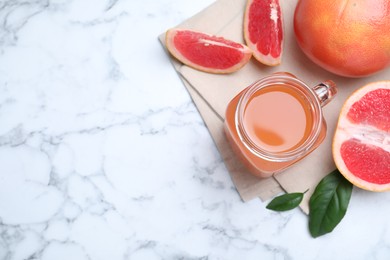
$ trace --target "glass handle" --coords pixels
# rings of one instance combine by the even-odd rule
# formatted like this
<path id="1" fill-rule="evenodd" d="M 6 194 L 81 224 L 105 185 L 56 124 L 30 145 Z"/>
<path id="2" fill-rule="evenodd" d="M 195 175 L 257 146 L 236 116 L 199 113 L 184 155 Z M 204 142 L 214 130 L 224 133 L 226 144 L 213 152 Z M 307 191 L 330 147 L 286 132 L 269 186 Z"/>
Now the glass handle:
<path id="1" fill-rule="evenodd" d="M 322 107 L 329 103 L 337 93 L 337 90 L 336 85 L 333 81 L 329 80 L 326 81 L 321 83 L 313 87 L 313 89 L 315 92 L 319 100 Z"/>

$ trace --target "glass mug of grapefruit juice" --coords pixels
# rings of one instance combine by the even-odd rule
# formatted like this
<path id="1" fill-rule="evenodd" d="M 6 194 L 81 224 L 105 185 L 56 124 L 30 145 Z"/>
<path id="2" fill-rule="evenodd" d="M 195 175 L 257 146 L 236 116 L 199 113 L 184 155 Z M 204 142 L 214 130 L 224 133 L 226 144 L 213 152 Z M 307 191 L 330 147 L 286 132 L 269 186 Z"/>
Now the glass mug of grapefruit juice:
<path id="1" fill-rule="evenodd" d="M 329 80 L 310 88 L 303 82 L 290 73 L 280 72 L 271 75 L 257 81 L 245 89 L 230 101 L 226 110 L 225 121 L 225 133 L 233 149 L 243 162 L 251 173 L 259 177 L 268 177 L 285 169 L 304 157 L 320 145 L 326 135 L 326 123 L 323 117 L 322 106 L 326 105 L 333 97 L 337 91 L 335 83 Z"/>

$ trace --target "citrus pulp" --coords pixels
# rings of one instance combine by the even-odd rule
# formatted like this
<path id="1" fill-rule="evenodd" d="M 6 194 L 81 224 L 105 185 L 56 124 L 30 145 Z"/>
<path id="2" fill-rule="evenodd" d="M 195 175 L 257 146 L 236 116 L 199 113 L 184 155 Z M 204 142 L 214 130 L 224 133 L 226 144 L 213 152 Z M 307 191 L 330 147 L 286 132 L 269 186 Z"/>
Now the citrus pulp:
<path id="1" fill-rule="evenodd" d="M 193 68 L 203 71 L 213 73 L 231 73 L 237 71 L 249 61 L 252 55 L 252 51 L 245 45 L 220 37 L 204 33 L 191 30 L 174 28 L 167 31 L 166 34 L 166 45 L 169 52 L 176 58 L 183 63 Z"/>
<path id="2" fill-rule="evenodd" d="M 283 50 L 283 22 L 282 13 L 279 0 L 248 0 L 246 6 L 244 18 L 244 36 L 246 43 L 253 51 L 253 55 L 257 60 L 266 65 L 273 66 L 280 64 L 281 62 Z"/>
<path id="3" fill-rule="evenodd" d="M 351 182 L 355 185 L 364 189 L 372 191 L 381 191 L 390 190 L 390 81 L 383 81 L 369 84 L 356 91 L 348 98 L 344 104 L 340 114 L 333 141 L 333 156 L 337 167 L 342 174 Z"/>

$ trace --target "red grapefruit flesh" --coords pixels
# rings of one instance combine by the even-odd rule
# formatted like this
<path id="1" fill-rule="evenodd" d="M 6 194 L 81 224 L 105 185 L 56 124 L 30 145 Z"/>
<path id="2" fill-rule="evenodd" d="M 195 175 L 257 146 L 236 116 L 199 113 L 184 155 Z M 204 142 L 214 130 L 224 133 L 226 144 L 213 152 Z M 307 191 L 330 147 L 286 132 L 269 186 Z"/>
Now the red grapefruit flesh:
<path id="1" fill-rule="evenodd" d="M 283 22 L 282 13 L 279 0 L 248 0 L 246 7 L 244 18 L 244 36 L 247 46 L 253 51 L 253 55 L 257 60 L 266 65 L 273 66 L 280 65 L 283 51 Z"/>
<path id="2" fill-rule="evenodd" d="M 390 190 L 390 81 L 383 81 L 369 84 L 354 92 L 346 101 L 341 111 L 333 142 L 333 156 L 337 167 L 342 174 L 353 184 L 361 188 L 372 191 L 385 191 Z"/>
<path id="3" fill-rule="evenodd" d="M 169 52 L 178 60 L 187 65 L 198 70 L 213 73 L 231 73 L 236 71 L 243 67 L 248 62 L 252 55 L 252 51 L 247 46 L 224 38 L 204 33 L 191 30 L 174 28 L 167 31 L 166 34 L 166 45 Z"/>

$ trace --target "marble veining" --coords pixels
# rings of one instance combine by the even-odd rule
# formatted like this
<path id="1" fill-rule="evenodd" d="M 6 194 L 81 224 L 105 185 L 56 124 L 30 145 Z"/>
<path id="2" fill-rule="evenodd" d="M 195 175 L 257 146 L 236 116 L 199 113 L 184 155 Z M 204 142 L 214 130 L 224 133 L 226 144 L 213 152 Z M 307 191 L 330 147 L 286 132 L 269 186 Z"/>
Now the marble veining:
<path id="1" fill-rule="evenodd" d="M 349 210 L 341 225 L 332 234 L 313 240 L 307 231 L 307 217 L 298 209 L 283 213 L 272 212 L 265 209 L 266 202 L 255 200 L 245 203 L 239 197 L 220 156 L 200 116 L 157 40 L 159 34 L 190 17 L 213 2 L 209 0 L 194 1 L 182 0 L 145 1 L 121 0 L 33 0 L 2 0 L 0 4 L 0 259 L 9 260 L 30 259 L 58 260 L 133 259 L 376 259 L 388 259 L 390 255 L 390 224 L 386 217 L 390 212 L 390 194 L 374 194 L 355 189 Z"/>

